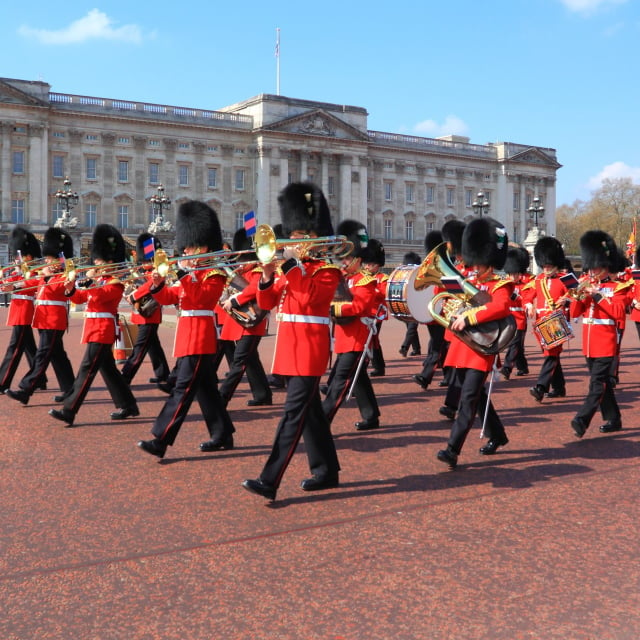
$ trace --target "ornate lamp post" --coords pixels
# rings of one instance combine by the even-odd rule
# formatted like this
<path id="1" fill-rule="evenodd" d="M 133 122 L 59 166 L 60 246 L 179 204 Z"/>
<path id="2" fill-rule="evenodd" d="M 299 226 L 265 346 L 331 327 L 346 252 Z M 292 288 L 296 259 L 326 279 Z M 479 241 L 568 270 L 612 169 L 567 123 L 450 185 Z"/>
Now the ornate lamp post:
<path id="1" fill-rule="evenodd" d="M 532 203 L 528 209 L 530 218 L 534 223 L 534 227 L 537 228 L 538 226 L 538 217 L 543 218 L 545 210 L 539 197 L 537 196 L 533 198 Z"/>
<path id="2" fill-rule="evenodd" d="M 475 214 L 481 217 L 485 214 L 487 214 L 489 209 L 489 201 L 484 192 L 478 192 L 476 198 L 477 199 L 473 201 L 472 205 Z"/>
<path id="3" fill-rule="evenodd" d="M 71 190 L 72 183 L 69 178 L 65 177 L 62 189 L 58 189 L 54 195 L 62 209 L 62 216 L 55 220 L 54 227 L 59 228 L 75 228 L 78 223 L 77 217 L 70 217 L 70 210 L 78 204 L 79 198 L 77 192 Z"/>
<path id="4" fill-rule="evenodd" d="M 154 220 L 148 225 L 148 232 L 152 234 L 156 234 L 160 232 L 170 232 L 173 228 L 172 223 L 168 220 L 164 220 L 163 209 L 168 209 L 171 205 L 171 200 L 165 195 L 163 186 L 162 184 L 157 187 L 157 193 L 151 196 L 148 200 L 151 204 L 154 215 Z"/>

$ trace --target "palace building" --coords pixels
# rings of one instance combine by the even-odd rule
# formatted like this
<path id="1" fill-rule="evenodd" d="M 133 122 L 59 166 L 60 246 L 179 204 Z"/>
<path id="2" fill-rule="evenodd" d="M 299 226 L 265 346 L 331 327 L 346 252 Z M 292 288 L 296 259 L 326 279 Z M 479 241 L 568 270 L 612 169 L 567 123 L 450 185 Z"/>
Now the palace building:
<path id="1" fill-rule="evenodd" d="M 542 233 L 555 233 L 555 182 L 559 165 L 554 149 L 509 142 L 474 144 L 461 135 L 429 138 L 368 130 L 366 108 L 264 94 L 215 110 L 135 102 L 126 98 L 113 99 L 56 93 L 46 82 L 0 78 L 0 255 L 6 253 L 6 235 L 17 222 L 39 233 L 62 218 L 64 209 L 55 195 L 67 177 L 79 199 L 70 214 L 75 219 L 71 235 L 88 237 L 97 223 L 111 223 L 131 238 L 146 230 L 158 212 L 150 200 L 160 186 L 171 202 L 163 217 L 172 223 L 176 206 L 188 199 L 204 200 L 218 212 L 227 240 L 243 223 L 243 213 L 253 209 L 259 223 L 275 224 L 279 221 L 277 195 L 288 182 L 308 179 L 318 184 L 327 196 L 335 227 L 342 218 L 359 219 L 367 225 L 371 236 L 384 242 L 389 260 L 399 262 L 405 252 L 412 250 L 422 254 L 425 234 L 453 217 L 465 220 L 475 215 L 479 204 L 484 204 L 483 212 L 504 222 L 511 240 L 522 243 L 533 224 L 529 209 L 536 196 L 544 205 L 544 215 L 537 222 Z"/>

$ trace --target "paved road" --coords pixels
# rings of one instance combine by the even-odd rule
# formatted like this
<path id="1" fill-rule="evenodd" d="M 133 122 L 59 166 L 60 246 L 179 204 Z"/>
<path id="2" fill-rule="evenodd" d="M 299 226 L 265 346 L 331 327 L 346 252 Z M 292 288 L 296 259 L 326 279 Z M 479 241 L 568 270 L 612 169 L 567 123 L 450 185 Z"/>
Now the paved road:
<path id="1" fill-rule="evenodd" d="M 629 640 L 640 637 L 639 410 L 640 355 L 634 326 L 625 335 L 619 395 L 625 430 L 608 436 L 599 435 L 597 419 L 583 440 L 577 440 L 568 424 L 586 389 L 585 369 L 576 338 L 564 359 L 569 396 L 537 405 L 527 392 L 532 376 L 495 384 L 493 399 L 506 424 L 511 443 L 492 458 L 479 455 L 478 429 L 469 436 L 456 471 L 449 471 L 434 457 L 447 439 L 449 424 L 437 415 L 444 391 L 436 387 L 423 392 L 411 380 L 421 360 L 397 355 L 404 325 L 391 319 L 381 334 L 388 363 L 387 376 L 375 382 L 383 414 L 381 430 L 361 434 L 352 427 L 358 416 L 353 401 L 339 412 L 333 425 L 342 468 L 340 488 L 316 494 L 302 493 L 298 483 L 309 474 L 302 450 L 294 458 L 273 505 L 242 490 L 241 480 L 258 475 L 271 443 L 283 395 L 278 391 L 274 407 L 247 409 L 248 390 L 244 382 L 230 406 L 237 430 L 235 450 L 203 455 L 197 448 L 207 433 L 196 410 L 162 463 L 139 451 L 134 442 L 148 436 L 150 425 L 165 396 L 146 382 L 152 371 L 146 363 L 132 385 L 142 416 L 115 424 L 108 419 L 113 408 L 99 377 L 71 430 L 48 418 L 55 379 L 25 407 L 5 397 L 0 399 L 2 508 L 0 512 L 0 638 L 4 640 L 59 639 L 126 640 L 251 639 L 312 640 L 435 639 L 524 639 Z M 74 316 L 66 342 L 75 365 L 81 360 L 80 319 Z M 274 337 L 263 340 L 263 360 L 269 364 Z M 540 356 L 530 340 L 531 370 L 539 368 Z M 172 327 L 162 327 L 164 344 L 172 345 Z M 4 349 L 9 331 L 1 327 L 0 344 Z"/>

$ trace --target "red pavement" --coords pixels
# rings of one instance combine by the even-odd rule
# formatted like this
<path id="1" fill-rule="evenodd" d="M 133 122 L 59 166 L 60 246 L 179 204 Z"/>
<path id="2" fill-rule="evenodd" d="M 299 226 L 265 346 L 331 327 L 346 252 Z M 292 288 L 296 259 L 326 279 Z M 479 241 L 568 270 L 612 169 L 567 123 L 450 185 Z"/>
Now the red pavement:
<path id="1" fill-rule="evenodd" d="M 375 382 L 383 414 L 381 430 L 364 433 L 353 430 L 358 416 L 354 401 L 340 410 L 333 424 L 342 468 L 340 488 L 315 494 L 301 492 L 298 481 L 308 476 L 305 454 L 299 450 L 286 474 L 275 504 L 243 491 L 241 481 L 258 475 L 270 446 L 284 394 L 277 391 L 275 407 L 247 408 L 248 389 L 244 382 L 230 406 L 237 430 L 235 450 L 202 455 L 197 446 L 207 435 L 196 408 L 162 463 L 142 452 L 134 444 L 149 435 L 150 424 L 166 396 L 147 383 L 152 371 L 146 362 L 133 385 L 142 416 L 115 424 L 108 419 L 113 407 L 99 377 L 72 429 L 65 428 L 46 415 L 57 389 L 52 371 L 48 391 L 36 394 L 27 408 L 6 397 L 0 397 L 0 477 L 2 481 L 0 599 L 0 639 L 184 640 L 191 639 L 367 640 L 380 639 L 525 639 L 626 640 L 640 637 L 640 528 L 638 519 L 640 434 L 638 427 L 639 350 L 633 323 L 625 336 L 618 397 L 623 411 L 624 431 L 606 436 L 599 433 L 597 416 L 583 440 L 577 440 L 568 424 L 587 386 L 578 337 L 564 358 L 569 393 L 565 399 L 536 404 L 527 392 L 534 375 L 495 384 L 493 400 L 507 427 L 510 444 L 492 457 L 479 456 L 478 429 L 470 434 L 455 471 L 448 471 L 434 456 L 446 441 L 450 424 L 438 416 L 443 389 L 421 390 L 410 378 L 419 370 L 420 358 L 401 358 L 397 353 L 405 326 L 393 318 L 383 327 L 382 338 L 388 365 L 386 377 Z M 66 343 L 75 366 L 81 361 L 80 318 L 74 317 Z M 529 339 L 531 372 L 539 368 L 540 354 Z M 263 341 L 263 359 L 268 366 L 274 338 Z M 172 328 L 162 327 L 163 343 L 171 349 Z M 0 328 L 0 349 L 4 351 L 9 329 Z"/>

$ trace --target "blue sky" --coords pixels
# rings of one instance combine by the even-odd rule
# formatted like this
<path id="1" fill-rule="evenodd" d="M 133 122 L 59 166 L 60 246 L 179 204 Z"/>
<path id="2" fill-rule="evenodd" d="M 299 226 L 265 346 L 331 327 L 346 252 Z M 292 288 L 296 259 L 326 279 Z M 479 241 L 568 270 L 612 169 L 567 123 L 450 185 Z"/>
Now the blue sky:
<path id="1" fill-rule="evenodd" d="M 640 3 L 636 0 L 399 0 L 387 3 L 326 0 L 316 3 L 195 0 L 182 4 L 141 1 L 97 0 L 92 4 L 71 0 L 61 4 L 37 0 L 26 3 L 2 3 L 0 51 L 0 76 L 48 82 L 58 92 L 212 109 L 217 109 L 262 93 L 276 93 L 276 29 L 280 28 L 280 93 L 285 96 L 366 107 L 370 129 L 433 137 L 453 133 L 469 136 L 472 143 L 507 141 L 555 148 L 563 168 L 558 171 L 557 206 L 588 198 L 604 177 L 629 177 L 640 184 L 640 101 L 637 72 L 640 31 Z"/>

